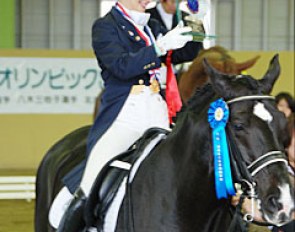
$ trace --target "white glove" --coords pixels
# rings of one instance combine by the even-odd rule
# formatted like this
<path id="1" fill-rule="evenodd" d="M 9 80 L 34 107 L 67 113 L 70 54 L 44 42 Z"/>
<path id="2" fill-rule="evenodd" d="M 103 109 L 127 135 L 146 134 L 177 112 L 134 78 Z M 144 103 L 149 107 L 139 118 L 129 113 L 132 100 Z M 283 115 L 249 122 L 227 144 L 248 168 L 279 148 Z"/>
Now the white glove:
<path id="1" fill-rule="evenodd" d="M 160 53 L 160 55 L 165 55 L 169 50 L 173 50 L 178 49 L 184 47 L 186 43 L 193 40 L 193 36 L 191 35 L 184 35 L 184 33 L 191 32 L 192 28 L 188 26 L 184 27 L 183 26 L 182 27 L 183 23 L 182 20 L 175 28 L 163 36 L 157 39 L 156 44 L 156 49 L 157 53 Z"/>

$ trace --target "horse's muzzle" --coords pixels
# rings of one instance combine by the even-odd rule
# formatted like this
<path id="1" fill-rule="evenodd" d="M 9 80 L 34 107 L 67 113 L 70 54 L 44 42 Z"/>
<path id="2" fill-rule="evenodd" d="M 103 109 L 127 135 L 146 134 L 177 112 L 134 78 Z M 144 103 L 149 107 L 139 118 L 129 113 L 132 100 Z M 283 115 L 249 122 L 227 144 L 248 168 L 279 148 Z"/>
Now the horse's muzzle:
<path id="1" fill-rule="evenodd" d="M 267 221 L 277 226 L 280 226 L 285 224 L 289 222 L 293 219 L 294 207 L 294 196 L 291 192 L 290 186 L 286 184 L 279 188 L 280 191 L 277 193 L 269 195 L 265 200 L 264 205 L 264 216 L 266 220 Z"/>

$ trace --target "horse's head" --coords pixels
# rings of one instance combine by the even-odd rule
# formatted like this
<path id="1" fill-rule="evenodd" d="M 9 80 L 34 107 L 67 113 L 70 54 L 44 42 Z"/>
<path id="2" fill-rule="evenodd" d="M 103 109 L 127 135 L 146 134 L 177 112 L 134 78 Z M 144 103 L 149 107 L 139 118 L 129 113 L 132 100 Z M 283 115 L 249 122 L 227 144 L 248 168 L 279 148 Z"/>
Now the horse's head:
<path id="1" fill-rule="evenodd" d="M 278 54 L 272 60 L 266 73 L 262 79 L 257 80 L 247 75 L 230 75 L 219 72 L 209 64 L 207 60 L 204 61 L 204 66 L 210 78 L 211 83 L 214 89 L 228 104 L 230 111 L 230 117 L 227 126 L 228 136 L 235 146 L 231 146 L 231 142 L 227 142 L 232 149 L 232 157 L 235 161 L 237 165 L 236 171 L 239 175 L 238 179 L 245 188 L 245 194 L 257 200 L 262 215 L 267 222 L 277 225 L 281 225 L 291 220 L 291 215 L 294 210 L 294 187 L 288 173 L 287 166 L 287 159 L 284 152 L 290 141 L 290 137 L 287 128 L 287 121 L 283 114 L 277 109 L 274 99 L 269 95 L 280 73 L 280 67 L 278 59 Z"/>
<path id="2" fill-rule="evenodd" d="M 182 74 L 179 83 L 179 87 L 182 100 L 186 103 L 188 99 L 192 96 L 196 89 L 202 87 L 208 81 L 208 77 L 206 72 L 202 63 L 204 59 L 207 59 L 214 68 L 224 73 L 231 74 L 240 74 L 241 72 L 250 68 L 254 65 L 259 58 L 259 56 L 256 56 L 246 61 L 242 62 L 238 62 L 230 55 L 226 49 L 220 46 L 215 46 L 208 49 L 202 50 L 194 60 L 187 71 Z"/>

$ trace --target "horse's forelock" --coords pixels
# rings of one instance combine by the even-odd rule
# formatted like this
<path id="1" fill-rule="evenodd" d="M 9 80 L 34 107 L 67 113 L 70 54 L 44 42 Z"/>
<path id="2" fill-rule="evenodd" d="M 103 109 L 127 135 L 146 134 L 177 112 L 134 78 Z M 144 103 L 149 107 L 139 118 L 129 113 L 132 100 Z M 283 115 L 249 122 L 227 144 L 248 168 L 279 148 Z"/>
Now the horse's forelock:
<path id="1" fill-rule="evenodd" d="M 213 91 L 212 85 L 208 83 L 202 88 L 198 88 L 195 92 L 194 94 L 188 102 L 187 107 L 190 110 L 196 112 L 201 112 L 201 111 L 204 107 L 204 103 L 208 101 L 208 100 L 212 100 L 212 98 L 215 94 L 214 89 Z"/>
<path id="2" fill-rule="evenodd" d="M 262 94 L 261 91 L 261 87 L 258 80 L 254 79 L 252 76 L 248 75 L 244 75 L 238 80 L 240 80 L 242 85 L 246 86 L 248 91 L 249 91 L 249 94 L 258 94 L 258 95 Z"/>
<path id="3" fill-rule="evenodd" d="M 256 95 L 260 95 L 262 94 L 261 89 L 261 85 L 260 87 L 259 81 L 248 75 L 229 75 L 228 78 L 232 81 L 228 82 L 229 84 L 223 86 L 224 97 L 223 95 L 222 97 L 226 100 L 231 100 L 231 99 L 243 96 Z"/>

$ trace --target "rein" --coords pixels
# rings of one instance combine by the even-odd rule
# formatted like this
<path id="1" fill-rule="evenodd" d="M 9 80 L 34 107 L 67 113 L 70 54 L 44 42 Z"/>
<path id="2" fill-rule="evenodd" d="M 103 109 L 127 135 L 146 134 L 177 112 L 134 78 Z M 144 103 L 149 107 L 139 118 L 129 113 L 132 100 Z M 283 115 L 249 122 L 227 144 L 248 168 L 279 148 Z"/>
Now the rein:
<path id="1" fill-rule="evenodd" d="M 257 183 L 252 179 L 256 174 L 264 168 L 274 163 L 281 162 L 285 163 L 287 166 L 287 161 L 283 152 L 277 150 L 268 152 L 252 162 L 250 165 L 246 166 L 245 161 L 233 138 L 233 134 L 230 128 L 227 127 L 228 140 L 229 151 L 231 159 L 231 165 L 236 178 L 237 182 L 241 183 L 242 193 L 242 199 L 246 197 L 251 198 L 251 213 L 245 214 L 243 219 L 248 222 L 252 222 L 254 219 L 254 200 L 258 197 L 255 189 Z M 242 101 L 249 100 L 262 100 L 260 99 L 269 100 L 274 100 L 274 96 L 251 95 L 253 96 L 248 96 L 238 97 L 227 101 L 227 104 L 230 104 Z M 241 200 L 239 203 L 240 207 L 242 204 Z M 268 226 L 270 224 L 264 223 Z"/>

